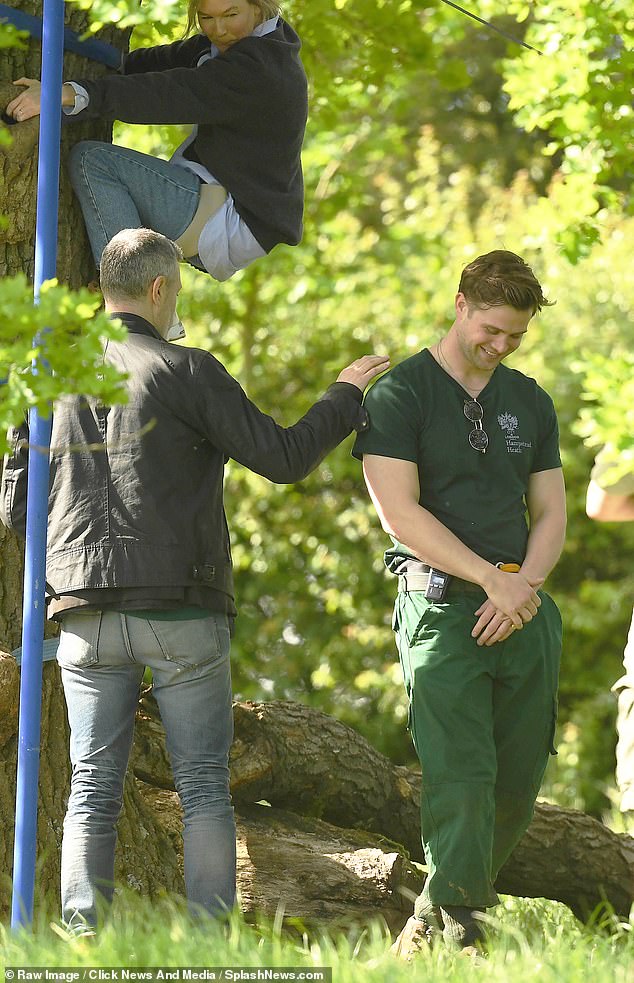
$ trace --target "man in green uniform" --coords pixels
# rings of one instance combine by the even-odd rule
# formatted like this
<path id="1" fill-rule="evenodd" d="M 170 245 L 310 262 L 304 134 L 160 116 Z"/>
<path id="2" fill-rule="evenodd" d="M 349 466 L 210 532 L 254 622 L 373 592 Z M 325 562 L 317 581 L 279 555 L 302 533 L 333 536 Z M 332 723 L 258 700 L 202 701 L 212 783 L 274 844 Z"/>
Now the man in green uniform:
<path id="1" fill-rule="evenodd" d="M 369 391 L 366 401 L 372 428 L 357 438 L 353 453 L 362 460 L 366 482 L 383 527 L 394 542 L 386 554 L 387 567 L 400 578 L 393 622 L 410 706 L 410 731 L 422 768 L 422 835 L 429 874 L 405 933 L 415 941 L 442 928 L 445 940 L 470 949 L 481 937 L 480 911 L 497 903 L 495 877 L 529 824 L 553 740 L 562 624 L 555 603 L 540 587 L 560 556 L 565 534 L 565 493 L 559 454 L 557 420 L 551 399 L 532 379 L 500 363 L 520 346 L 534 314 L 548 303 L 531 269 L 513 252 L 496 251 L 475 259 L 463 272 L 455 302 L 455 321 L 444 338 L 396 366 Z"/>

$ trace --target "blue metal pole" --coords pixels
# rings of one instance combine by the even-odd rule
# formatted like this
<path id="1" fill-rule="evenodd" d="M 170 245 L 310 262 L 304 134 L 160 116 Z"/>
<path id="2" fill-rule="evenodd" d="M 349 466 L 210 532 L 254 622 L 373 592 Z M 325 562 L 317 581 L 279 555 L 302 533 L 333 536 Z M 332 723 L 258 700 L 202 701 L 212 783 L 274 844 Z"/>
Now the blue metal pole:
<path id="1" fill-rule="evenodd" d="M 33 409 L 29 415 L 30 430 L 24 592 L 21 678 L 12 910 L 12 928 L 32 924 L 35 874 L 41 709 L 42 661 L 45 609 L 45 581 L 49 470 L 49 452 L 52 416 L 42 417 Z M 60 154 L 61 108 L 64 37 L 64 0 L 44 0 L 41 80 L 42 84 L 38 173 L 34 294 L 37 301 L 42 283 L 56 274 Z M 46 371 L 46 365 L 39 364 L 33 371 Z"/>

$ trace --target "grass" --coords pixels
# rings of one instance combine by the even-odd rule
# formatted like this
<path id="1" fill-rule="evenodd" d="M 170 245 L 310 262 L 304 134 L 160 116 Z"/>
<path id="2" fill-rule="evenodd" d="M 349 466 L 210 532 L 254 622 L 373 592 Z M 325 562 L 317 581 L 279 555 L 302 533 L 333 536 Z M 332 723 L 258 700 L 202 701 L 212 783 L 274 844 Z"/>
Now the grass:
<path id="1" fill-rule="evenodd" d="M 116 905 L 105 928 L 95 940 L 66 940 L 58 924 L 41 921 L 32 932 L 14 933 L 0 925 L 0 965 L 37 967 L 234 967 L 331 967 L 333 983 L 371 983 L 388 980 L 392 983 L 411 983 L 413 977 L 425 983 L 471 983 L 475 978 L 500 983 L 634 983 L 634 921 L 624 922 L 605 914 L 588 928 L 579 924 L 565 906 L 546 901 L 505 898 L 495 912 L 492 927 L 494 937 L 486 962 L 477 965 L 459 954 L 436 947 L 420 954 L 413 966 L 403 963 L 389 953 L 391 938 L 379 922 L 334 938 L 299 932 L 294 938 L 282 932 L 279 924 L 248 925 L 237 915 L 225 929 L 213 923 L 193 923 L 178 904 L 166 900 L 153 903 L 127 898 Z"/>

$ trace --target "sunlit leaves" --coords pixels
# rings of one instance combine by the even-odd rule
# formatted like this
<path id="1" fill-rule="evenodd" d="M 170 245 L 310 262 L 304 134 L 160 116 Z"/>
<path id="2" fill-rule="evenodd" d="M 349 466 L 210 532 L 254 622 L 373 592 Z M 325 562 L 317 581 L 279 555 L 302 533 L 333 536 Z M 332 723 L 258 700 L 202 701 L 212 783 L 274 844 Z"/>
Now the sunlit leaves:
<path id="1" fill-rule="evenodd" d="M 0 433 L 2 446 L 7 426 L 20 422 L 26 409 L 34 406 L 45 416 L 54 401 L 64 394 L 74 393 L 95 396 L 108 403 L 123 401 L 125 397 L 122 378 L 114 369 L 103 362 L 103 343 L 106 338 L 119 339 L 125 336 L 125 330 L 120 322 L 112 321 L 103 313 L 96 313 L 100 300 L 95 294 L 82 290 L 74 293 L 52 280 L 42 286 L 38 305 L 34 304 L 32 291 L 23 276 L 0 279 Z M 32 370 L 32 361 L 40 363 L 36 372 Z"/>
<path id="2" fill-rule="evenodd" d="M 521 60 L 510 60 L 505 64 L 506 88 L 510 95 L 510 108 L 517 113 L 518 122 L 530 130 L 536 128 L 547 129 L 564 149 L 570 170 L 588 175 L 590 180 L 602 179 L 606 183 L 631 176 L 632 146 L 632 124 L 631 109 L 634 72 L 634 17 L 629 0 L 610 0 L 600 3 L 593 0 L 558 0 L 535 7 L 528 35 L 529 39 L 544 50 L 544 58 L 528 52 Z M 583 146 L 587 152 L 581 158 L 574 148 Z M 627 181 L 622 181 L 623 190 L 628 190 Z"/>
<path id="3" fill-rule="evenodd" d="M 14 27 L 11 23 L 4 21 L 0 21 L 0 49 L 9 48 L 13 48 L 26 49 L 28 35 L 26 31 L 21 31 Z"/>
<path id="4" fill-rule="evenodd" d="M 607 444 L 614 461 L 611 476 L 615 482 L 623 476 L 634 473 L 634 348 L 621 345 L 608 355 L 594 351 L 586 351 L 577 367 L 583 378 L 583 398 L 587 405 L 581 408 L 576 429 L 595 450 Z"/>
<path id="5" fill-rule="evenodd" d="M 69 0 L 81 9 L 90 11 L 90 31 L 95 32 L 107 24 L 113 24 L 122 29 L 148 25 L 159 25 L 167 31 L 178 24 L 184 24 L 186 19 L 184 3 L 179 0 L 145 0 L 141 3 L 137 0 Z"/>

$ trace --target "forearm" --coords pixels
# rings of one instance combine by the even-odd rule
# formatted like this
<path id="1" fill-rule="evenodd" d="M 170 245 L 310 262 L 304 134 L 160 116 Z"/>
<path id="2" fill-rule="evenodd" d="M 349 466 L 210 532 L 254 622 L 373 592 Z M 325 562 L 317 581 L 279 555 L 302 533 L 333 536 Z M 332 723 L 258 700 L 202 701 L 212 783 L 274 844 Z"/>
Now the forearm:
<path id="1" fill-rule="evenodd" d="M 430 512 L 419 505 L 413 503 L 388 515 L 380 513 L 384 529 L 424 562 L 454 576 L 483 586 L 488 583 L 495 567 L 471 550 Z"/>
<path id="2" fill-rule="evenodd" d="M 419 505 L 420 490 L 417 466 L 411 461 L 364 454 L 363 459 L 365 481 L 384 529 L 423 561 L 452 575 L 481 586 L 495 607 L 514 623 L 518 628 L 535 615 L 540 602 L 533 588 L 524 576 L 500 570 L 467 547 L 461 540 L 429 511 Z"/>
<path id="3" fill-rule="evenodd" d="M 197 357 L 198 366 L 193 379 L 196 398 L 191 404 L 192 426 L 203 431 L 213 445 L 244 466 L 276 483 L 292 483 L 301 480 L 315 468 L 325 456 L 354 429 L 360 430 L 367 426 L 368 414 L 361 404 L 362 389 L 344 382 L 335 383 L 293 426 L 285 427 L 263 412 L 252 402 L 236 380 L 211 356 Z"/>
<path id="4" fill-rule="evenodd" d="M 244 446 L 233 456 L 251 469 L 277 483 L 290 483 L 302 480 L 315 469 L 322 460 L 349 435 L 353 429 L 363 429 L 367 424 L 367 413 L 361 405 L 361 391 L 354 386 L 338 383 L 332 386 L 308 411 L 295 425 L 285 428 L 258 412 L 250 429 L 253 434 L 259 433 L 252 448 L 251 461 L 244 461 Z"/>
<path id="5" fill-rule="evenodd" d="M 559 559 L 565 539 L 566 521 L 566 505 L 564 481 L 561 468 L 531 474 L 526 498 L 529 518 L 529 533 L 526 552 L 521 571 L 528 581 L 537 586 L 542 584 Z"/>
<path id="6" fill-rule="evenodd" d="M 525 557 L 521 567 L 521 572 L 531 584 L 541 585 L 545 580 L 558 561 L 564 545 L 566 524 L 565 516 L 547 513 L 540 517 L 531 524 Z"/>
<path id="7" fill-rule="evenodd" d="M 220 72 L 213 59 L 198 67 L 177 67 L 165 70 L 121 75 L 115 74 L 99 79 L 81 79 L 80 83 L 88 93 L 90 103 L 81 118 L 99 118 L 133 123 L 152 124 L 198 124 L 221 125 L 233 123 L 243 115 L 247 104 L 254 113 L 266 104 L 266 98 L 257 87 L 258 80 L 251 75 L 244 76 L 240 74 L 241 63 L 222 64 Z"/>

